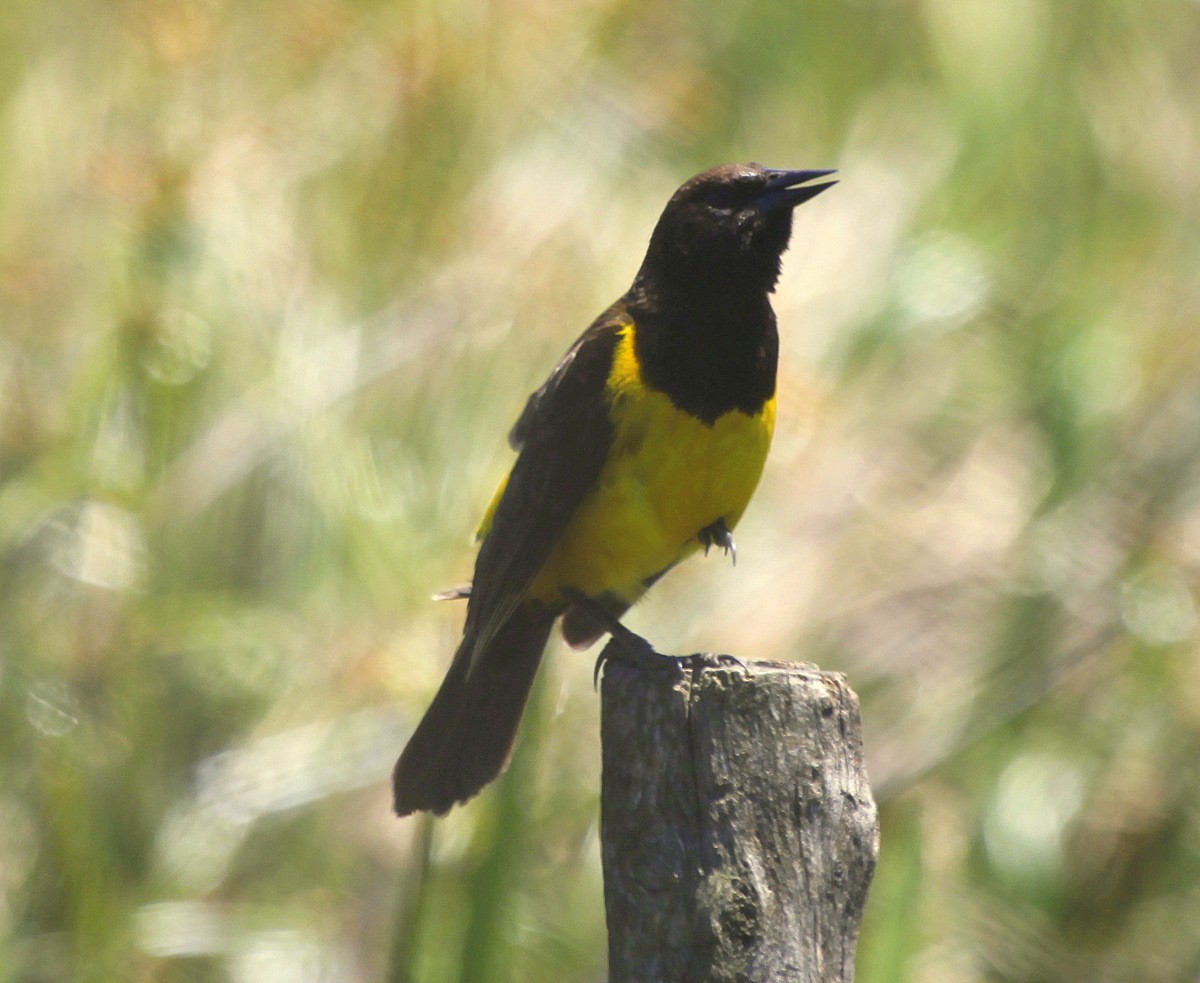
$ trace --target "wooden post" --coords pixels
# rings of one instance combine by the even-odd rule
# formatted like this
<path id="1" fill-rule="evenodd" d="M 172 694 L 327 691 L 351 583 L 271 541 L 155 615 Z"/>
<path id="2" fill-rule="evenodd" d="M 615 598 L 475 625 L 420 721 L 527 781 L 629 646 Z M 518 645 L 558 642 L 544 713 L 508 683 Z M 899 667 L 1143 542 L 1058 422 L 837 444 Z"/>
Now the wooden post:
<path id="1" fill-rule="evenodd" d="M 766 983 L 847 983 L 852 980 L 859 925 L 878 850 L 878 814 L 863 770 L 858 702 L 842 676 L 802 664 L 757 662 L 724 666 L 711 656 L 681 673 L 632 667 L 614 649 L 602 683 L 602 853 L 609 938 L 609 983 Z"/>

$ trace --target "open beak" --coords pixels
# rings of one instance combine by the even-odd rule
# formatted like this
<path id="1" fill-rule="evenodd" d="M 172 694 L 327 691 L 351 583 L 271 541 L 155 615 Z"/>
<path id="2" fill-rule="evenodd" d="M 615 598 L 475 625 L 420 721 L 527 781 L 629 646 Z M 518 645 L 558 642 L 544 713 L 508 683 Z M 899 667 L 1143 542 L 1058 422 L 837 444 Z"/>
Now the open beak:
<path id="1" fill-rule="evenodd" d="M 808 183 L 835 173 L 835 169 L 811 169 L 809 170 L 766 170 L 769 180 L 755 201 L 757 206 L 761 211 L 767 212 L 782 208 L 793 208 L 809 200 L 837 183 L 837 181 L 827 181 L 814 184 Z"/>

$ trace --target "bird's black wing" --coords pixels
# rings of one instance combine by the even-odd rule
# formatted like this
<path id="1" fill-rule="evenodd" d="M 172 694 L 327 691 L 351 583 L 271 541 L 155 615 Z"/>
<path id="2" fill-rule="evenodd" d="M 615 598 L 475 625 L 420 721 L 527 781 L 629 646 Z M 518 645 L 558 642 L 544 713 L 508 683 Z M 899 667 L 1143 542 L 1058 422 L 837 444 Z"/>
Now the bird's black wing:
<path id="1" fill-rule="evenodd" d="M 594 396 L 597 390 L 603 390 L 611 367 L 612 356 L 619 333 L 629 320 L 623 304 L 618 302 L 603 313 L 576 341 L 557 363 L 544 383 L 530 395 L 518 419 L 509 432 L 508 439 L 513 450 L 521 450 L 530 436 L 554 427 L 554 415 L 566 408 L 563 403 L 578 404 L 581 396 Z"/>
<path id="2" fill-rule="evenodd" d="M 545 384 L 532 394 L 508 438 L 519 453 L 478 554 L 470 593 L 465 635 L 474 639 L 474 653 L 480 652 L 509 617 L 539 573 L 604 466 L 613 438 L 607 383 L 619 334 L 629 318 L 619 302 L 598 318 L 556 365 Z"/>

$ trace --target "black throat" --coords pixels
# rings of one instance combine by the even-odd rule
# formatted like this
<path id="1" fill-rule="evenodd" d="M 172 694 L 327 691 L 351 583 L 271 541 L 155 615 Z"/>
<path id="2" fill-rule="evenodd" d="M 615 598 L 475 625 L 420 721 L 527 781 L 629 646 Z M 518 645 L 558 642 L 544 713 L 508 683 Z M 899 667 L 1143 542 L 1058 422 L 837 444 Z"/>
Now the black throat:
<path id="1" fill-rule="evenodd" d="M 628 309 L 635 323 L 635 347 L 645 383 L 667 395 L 675 406 L 711 426 L 718 418 L 734 409 L 755 416 L 775 393 L 778 344 L 776 321 L 766 289 L 732 277 L 692 282 L 674 289 L 640 275 L 627 297 Z"/>

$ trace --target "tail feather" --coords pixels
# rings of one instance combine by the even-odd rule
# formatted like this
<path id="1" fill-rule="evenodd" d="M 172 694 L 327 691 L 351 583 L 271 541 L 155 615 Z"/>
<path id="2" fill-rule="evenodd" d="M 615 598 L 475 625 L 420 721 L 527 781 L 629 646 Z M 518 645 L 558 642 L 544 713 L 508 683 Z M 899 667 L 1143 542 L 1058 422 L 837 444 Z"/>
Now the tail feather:
<path id="1" fill-rule="evenodd" d="M 444 815 L 454 804 L 468 800 L 498 775 L 507 760 L 556 613 L 531 601 L 520 605 L 470 666 L 474 636 L 464 637 L 442 685 L 397 762 L 393 775 L 394 809 L 400 817 L 422 810 Z"/>

